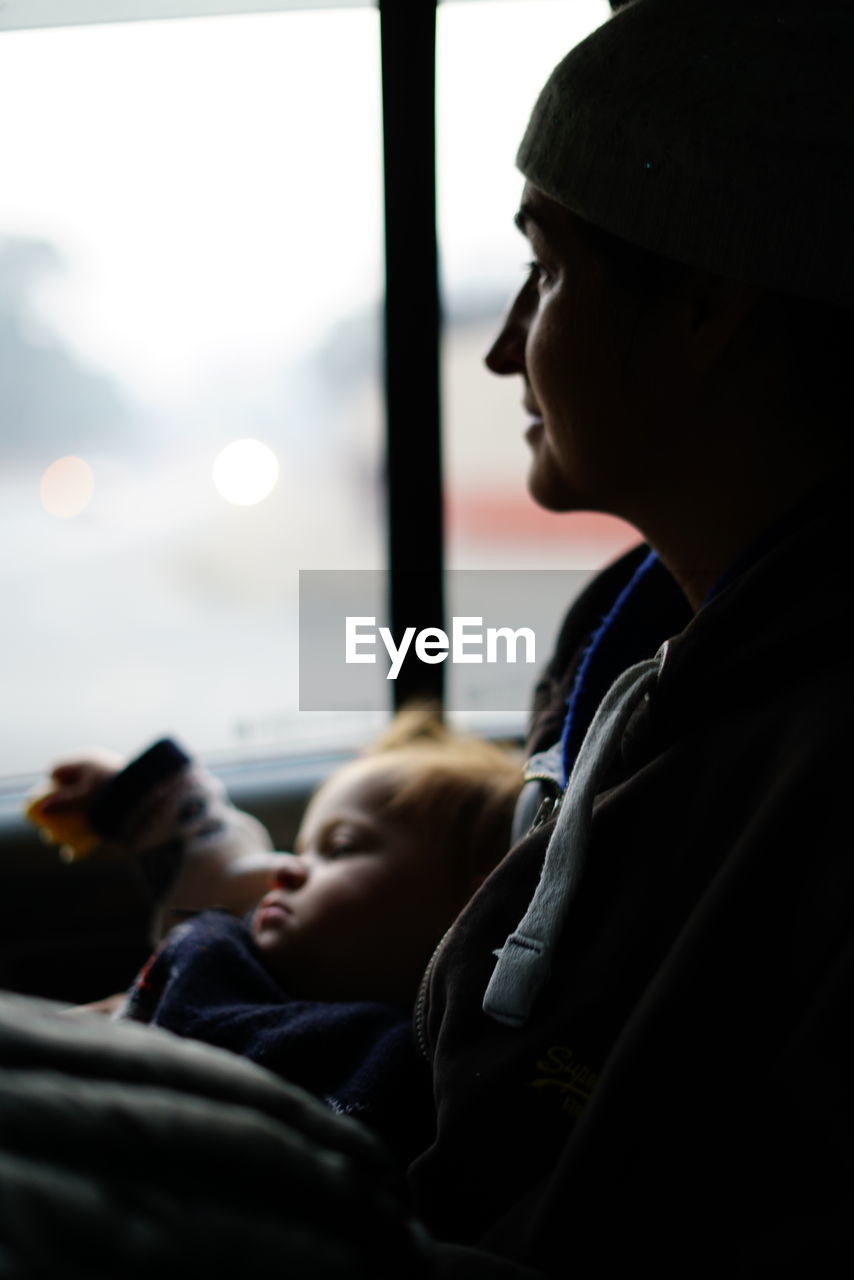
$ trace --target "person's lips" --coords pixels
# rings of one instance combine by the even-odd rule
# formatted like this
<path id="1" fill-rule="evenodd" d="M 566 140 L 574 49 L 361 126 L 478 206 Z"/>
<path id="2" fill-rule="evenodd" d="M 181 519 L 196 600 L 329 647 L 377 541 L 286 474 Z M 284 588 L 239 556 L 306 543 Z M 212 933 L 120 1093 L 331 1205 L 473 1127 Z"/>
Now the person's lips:
<path id="1" fill-rule="evenodd" d="M 524 434 L 526 439 L 529 443 L 539 438 L 543 434 L 544 425 L 542 417 L 532 415 L 530 418 Z"/>
<path id="2" fill-rule="evenodd" d="M 532 434 L 536 436 L 543 427 L 543 417 L 541 412 L 535 402 L 526 395 L 522 402 L 524 410 L 528 416 L 529 421 L 526 430 L 526 437 L 530 438 Z"/>
<path id="3" fill-rule="evenodd" d="M 254 921 L 259 927 L 265 923 L 273 923 L 280 922 L 291 917 L 293 913 L 286 903 L 278 895 L 267 895 L 261 901 L 255 911 Z"/>

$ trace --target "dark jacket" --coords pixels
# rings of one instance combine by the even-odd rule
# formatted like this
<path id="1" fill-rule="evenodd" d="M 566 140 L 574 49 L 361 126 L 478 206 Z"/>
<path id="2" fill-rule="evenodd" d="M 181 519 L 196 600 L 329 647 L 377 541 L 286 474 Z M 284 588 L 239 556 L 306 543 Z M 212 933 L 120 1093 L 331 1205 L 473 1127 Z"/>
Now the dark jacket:
<path id="1" fill-rule="evenodd" d="M 123 1015 L 241 1055 L 312 1093 L 340 1113 L 355 1117 L 383 1136 L 400 1159 L 407 1160 L 431 1137 L 432 1111 L 427 1068 L 416 1056 L 409 1009 L 379 1002 L 326 1002 L 289 998 L 266 969 L 245 922 L 220 911 L 206 911 L 174 929 L 136 979 Z"/>
<path id="2" fill-rule="evenodd" d="M 660 565 L 646 580 L 645 642 L 650 657 L 663 631 L 674 635 L 654 690 L 634 714 L 623 737 L 620 761 L 596 800 L 589 859 L 556 954 L 554 968 L 526 1026 L 515 1030 L 486 1017 L 480 1005 L 499 950 L 534 893 L 553 821 L 521 841 L 487 881 L 446 940 L 431 971 L 421 1033 L 434 1070 L 438 1117 L 437 1140 L 410 1170 L 415 1206 L 438 1237 L 473 1249 L 447 1249 L 442 1275 L 489 1275 L 484 1256 L 518 1260 L 553 1276 L 617 1276 L 647 1265 L 659 1276 L 721 1277 L 849 1274 L 854 1261 L 854 1037 L 854 853 L 850 831 L 852 668 L 849 617 L 850 535 L 839 507 L 821 505 L 780 533 L 775 546 L 732 577 L 687 625 L 672 584 Z M 546 748 L 559 736 L 572 679 L 596 626 L 640 563 L 641 550 L 614 565 L 570 611 L 551 670 L 538 693 L 531 750 Z"/>

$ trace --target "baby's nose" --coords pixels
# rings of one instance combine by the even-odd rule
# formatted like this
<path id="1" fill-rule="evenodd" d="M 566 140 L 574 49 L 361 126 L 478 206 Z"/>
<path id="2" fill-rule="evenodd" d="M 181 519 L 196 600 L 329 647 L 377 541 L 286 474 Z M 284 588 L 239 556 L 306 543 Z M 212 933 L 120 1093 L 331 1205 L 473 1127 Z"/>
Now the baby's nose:
<path id="1" fill-rule="evenodd" d="M 287 855 L 277 867 L 274 873 L 274 883 L 281 888 L 293 890 L 302 886 L 308 877 L 308 868 L 302 859 L 296 855 Z"/>

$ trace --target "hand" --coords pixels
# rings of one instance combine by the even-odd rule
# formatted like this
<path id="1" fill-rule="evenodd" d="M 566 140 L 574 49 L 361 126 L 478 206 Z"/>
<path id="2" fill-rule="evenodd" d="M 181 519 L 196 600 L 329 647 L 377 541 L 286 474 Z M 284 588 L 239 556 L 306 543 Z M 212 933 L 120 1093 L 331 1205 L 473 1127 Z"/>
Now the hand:
<path id="1" fill-rule="evenodd" d="M 88 807 L 101 787 L 124 768 L 125 761 L 119 754 L 103 749 L 92 749 L 84 755 L 57 763 L 50 771 L 52 787 L 48 803 L 44 807 L 47 812 L 61 812 L 76 808 Z"/>
<path id="2" fill-rule="evenodd" d="M 190 910 L 199 910 L 211 907 L 222 907 L 238 917 L 253 909 L 265 894 L 275 886 L 275 875 L 281 864 L 292 862 L 292 855 L 268 850 L 259 850 L 254 852 L 241 854 L 228 861 L 212 859 L 204 861 L 197 856 L 189 858 L 165 905 L 167 927 L 171 927 L 175 916 Z"/>
<path id="3" fill-rule="evenodd" d="M 93 749 L 84 755 L 58 763 L 52 768 L 48 780 L 29 795 L 24 815 L 38 827 L 43 838 L 49 843 L 60 845 L 60 854 L 69 862 L 83 857 L 101 842 L 89 823 L 89 814 L 93 800 L 101 789 L 123 766 L 124 760 L 114 753 L 100 749 Z"/>
<path id="4" fill-rule="evenodd" d="M 276 875 L 281 865 L 290 866 L 294 860 L 292 853 L 257 852 L 244 855 L 231 864 L 227 873 L 227 893 L 230 910 L 241 915 L 255 908 L 263 897 L 275 887 L 277 882 Z"/>

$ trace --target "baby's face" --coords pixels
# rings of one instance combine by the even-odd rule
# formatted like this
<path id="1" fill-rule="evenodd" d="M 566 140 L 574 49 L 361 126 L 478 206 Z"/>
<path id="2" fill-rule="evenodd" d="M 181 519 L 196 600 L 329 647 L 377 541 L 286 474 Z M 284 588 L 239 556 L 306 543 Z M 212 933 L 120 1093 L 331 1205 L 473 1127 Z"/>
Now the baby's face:
<path id="1" fill-rule="evenodd" d="M 262 899 L 252 919 L 252 933 L 267 965 L 288 994 L 307 999 L 342 1001 L 364 999 L 408 1003 L 414 998 L 421 975 L 435 946 L 467 898 L 455 860 L 446 849 L 431 847 L 428 831 L 404 829 L 402 824 L 380 817 L 381 803 L 402 783 L 405 766 L 392 754 L 355 762 L 335 774 L 318 792 L 307 809 L 296 843 L 296 855 L 277 871 L 275 887 Z"/>

